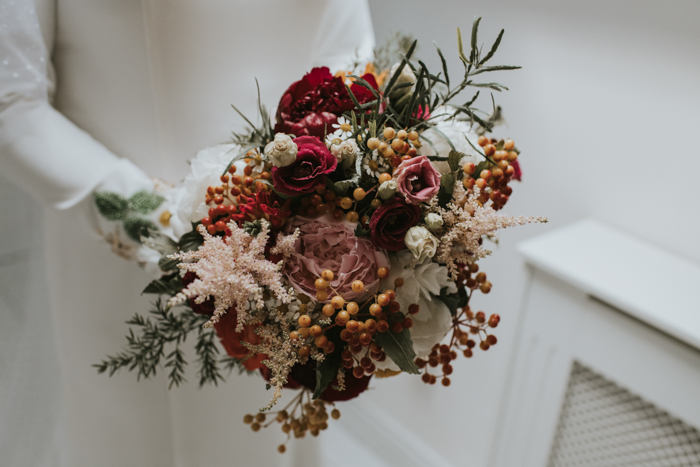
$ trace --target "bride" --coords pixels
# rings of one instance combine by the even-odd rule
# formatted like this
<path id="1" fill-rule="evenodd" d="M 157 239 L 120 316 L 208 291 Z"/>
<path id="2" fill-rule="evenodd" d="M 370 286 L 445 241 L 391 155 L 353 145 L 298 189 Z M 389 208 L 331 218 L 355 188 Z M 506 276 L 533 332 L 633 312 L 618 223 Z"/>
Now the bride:
<path id="1" fill-rule="evenodd" d="M 122 324 L 136 311 L 148 310 L 148 299 L 135 293 L 148 279 L 145 272 L 111 254 L 109 245 L 124 256 L 130 256 L 92 209 L 92 192 L 102 188 L 128 195 L 142 189 L 155 190 L 151 177 L 176 181 L 188 172 L 186 161 L 199 149 L 225 141 L 240 122 L 229 104 L 233 103 L 247 115 L 255 115 L 257 77 L 263 102 L 273 106 L 286 87 L 315 65 L 343 68 L 357 54 L 368 58 L 374 43 L 367 2 L 334 0 L 269 1 L 159 0 L 100 2 L 85 0 L 4 0 L 0 8 L 0 345 L 0 465 L 33 466 L 277 465 L 290 460 L 267 448 L 251 449 L 249 429 L 239 421 L 250 406 L 263 406 L 269 395 L 257 391 L 258 380 L 232 375 L 224 387 L 198 389 L 195 381 L 168 392 L 164 377 L 136 384 L 132 374 L 99 375 L 91 365 L 123 345 Z M 255 437 L 262 445 L 275 446 L 279 433 L 269 429 Z"/>

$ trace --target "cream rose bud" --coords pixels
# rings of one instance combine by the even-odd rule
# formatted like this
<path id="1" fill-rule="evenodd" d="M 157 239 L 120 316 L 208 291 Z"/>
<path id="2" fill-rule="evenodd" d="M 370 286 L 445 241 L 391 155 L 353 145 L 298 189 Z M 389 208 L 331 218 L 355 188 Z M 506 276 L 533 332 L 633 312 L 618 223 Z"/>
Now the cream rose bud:
<path id="1" fill-rule="evenodd" d="M 330 149 L 331 153 L 335 156 L 339 164 L 342 164 L 345 169 L 350 168 L 355 160 L 360 150 L 354 140 L 348 140 L 337 144 L 332 143 Z"/>
<path id="2" fill-rule="evenodd" d="M 378 194 L 382 199 L 386 200 L 392 197 L 396 193 L 398 186 L 396 180 L 389 180 L 382 183 L 378 189 Z"/>
<path id="3" fill-rule="evenodd" d="M 298 148 L 296 144 L 290 136 L 283 133 L 277 133 L 273 141 L 268 144 L 265 148 L 264 153 L 270 160 L 275 167 L 285 167 L 295 162 L 297 156 Z"/>
<path id="4" fill-rule="evenodd" d="M 401 72 L 396 81 L 396 84 L 407 83 L 411 83 L 415 85 L 417 80 L 414 73 L 408 64 L 405 64 Z M 413 87 L 405 87 L 391 92 L 391 96 L 393 99 L 397 99 L 406 94 L 413 91 Z M 392 68 L 390 72 L 390 76 L 394 75 L 398 69 L 401 63 L 396 63 Z"/>
<path id="5" fill-rule="evenodd" d="M 414 226 L 407 231 L 404 240 L 407 247 L 413 254 L 414 258 L 421 263 L 435 255 L 439 241 L 424 227 L 420 226 Z"/>
<path id="6" fill-rule="evenodd" d="M 436 230 L 442 227 L 444 222 L 442 218 L 439 214 L 434 213 L 430 213 L 426 215 L 424 220 L 426 225 L 429 230 Z"/>

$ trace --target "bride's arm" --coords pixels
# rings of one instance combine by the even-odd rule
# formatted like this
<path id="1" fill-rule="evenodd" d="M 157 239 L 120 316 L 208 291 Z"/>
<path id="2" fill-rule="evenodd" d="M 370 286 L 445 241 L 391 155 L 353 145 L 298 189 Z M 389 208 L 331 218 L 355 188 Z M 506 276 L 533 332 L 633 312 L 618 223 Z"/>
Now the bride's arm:
<path id="1" fill-rule="evenodd" d="M 17 0 L 4 4 L 0 12 L 0 104 L 0 168 L 4 175 L 46 203 L 60 209 L 71 208 L 96 190 L 113 192 L 125 199 L 140 191 L 153 192 L 154 185 L 147 175 L 128 160 L 118 157 L 52 107 L 50 102 L 53 86 L 50 52 L 53 40 L 51 34 L 53 3 L 49 0 L 37 1 L 38 15 L 33 0 Z M 120 224 L 101 221 L 95 228 L 100 229 L 105 236 L 119 234 Z M 42 16 L 45 33 L 43 37 L 39 20 Z M 83 203 L 90 207 L 94 203 Z M 136 249 L 138 241 L 131 248 Z"/>

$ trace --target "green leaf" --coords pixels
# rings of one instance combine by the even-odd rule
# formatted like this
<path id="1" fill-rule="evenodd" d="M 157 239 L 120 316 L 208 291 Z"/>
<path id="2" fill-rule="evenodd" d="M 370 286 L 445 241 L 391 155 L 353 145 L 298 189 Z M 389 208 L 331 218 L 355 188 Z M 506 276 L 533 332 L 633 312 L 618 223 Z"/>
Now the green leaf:
<path id="1" fill-rule="evenodd" d="M 449 309 L 452 316 L 455 316 L 457 312 L 457 309 L 465 307 L 469 301 L 469 297 L 466 292 L 466 288 L 460 288 L 457 294 L 447 294 L 447 288 L 441 288 L 440 295 L 434 298 L 441 300 Z"/>
<path id="2" fill-rule="evenodd" d="M 465 54 L 464 53 L 463 42 L 460 28 L 457 28 L 458 44 L 458 49 L 459 57 L 465 64 L 465 65 L 470 63 Z"/>
<path id="3" fill-rule="evenodd" d="M 259 145 L 252 143 L 242 147 L 243 149 L 233 157 L 221 175 L 225 175 L 233 164 L 238 160 L 243 159 L 250 150 L 255 149 Z"/>
<path id="4" fill-rule="evenodd" d="M 419 374 L 420 372 L 418 367 L 415 363 L 416 354 L 413 348 L 413 344 L 408 330 L 404 329 L 399 333 L 395 333 L 390 330 L 386 332 L 375 334 L 375 340 L 382 348 L 386 355 L 394 361 L 402 371 L 411 374 Z"/>
<path id="5" fill-rule="evenodd" d="M 470 61 L 472 64 L 476 64 L 478 59 L 478 55 L 479 53 L 477 40 L 479 24 L 482 18 L 480 17 L 476 17 L 473 23 L 471 37 L 471 46 Z"/>
<path id="6" fill-rule="evenodd" d="M 155 193 L 144 190 L 135 193 L 129 198 L 128 203 L 130 209 L 144 215 L 154 211 L 156 209 L 164 202 L 165 198 Z"/>
<path id="7" fill-rule="evenodd" d="M 177 269 L 177 266 L 181 261 L 176 259 L 171 259 L 166 256 L 164 256 L 159 259 L 158 264 L 159 268 L 163 271 L 166 272 L 172 271 Z"/>
<path id="8" fill-rule="evenodd" d="M 358 222 L 358 223 L 354 232 L 355 236 L 358 237 L 368 237 L 370 236 L 370 232 L 369 230 L 365 230 L 361 225 L 362 224 Z"/>
<path id="9" fill-rule="evenodd" d="M 134 216 L 124 219 L 124 228 L 128 236 L 134 240 L 134 241 L 141 242 L 141 237 L 149 237 L 151 231 L 157 231 L 158 227 L 150 220 Z"/>
<path id="10" fill-rule="evenodd" d="M 472 76 L 480 74 L 486 72 L 498 71 L 509 70 L 515 70 L 523 68 L 519 66 L 492 66 L 490 67 L 483 67 L 478 69 L 471 73 L 470 72 L 470 76 Z"/>
<path id="11" fill-rule="evenodd" d="M 117 193 L 104 191 L 106 192 L 98 192 L 94 194 L 95 202 L 99 212 L 102 216 L 111 221 L 121 220 L 125 218 L 128 208 L 128 201 Z"/>
<path id="12" fill-rule="evenodd" d="M 192 251 L 196 250 L 203 244 L 204 240 L 201 234 L 197 230 L 199 223 L 192 223 L 192 231 L 185 234 L 180 238 L 178 245 L 179 250 L 183 252 Z"/>
<path id="13" fill-rule="evenodd" d="M 499 34 L 496 40 L 492 46 L 490 51 L 487 54 L 479 63 L 479 65 L 483 65 L 485 63 L 491 58 L 492 58 L 499 46 L 504 33 L 504 29 L 502 29 Z"/>
<path id="14" fill-rule="evenodd" d="M 466 154 L 460 152 L 455 150 L 451 150 L 448 157 L 448 163 L 451 170 L 455 172 L 461 169 L 460 162 L 462 158 L 466 157 Z"/>
<path id="15" fill-rule="evenodd" d="M 333 353 L 326 355 L 322 362 L 317 362 L 316 373 L 316 386 L 312 398 L 317 399 L 325 391 L 328 386 L 335 378 L 341 365 L 342 360 L 339 352 L 333 352 Z"/>
<path id="16" fill-rule="evenodd" d="M 175 295 L 183 289 L 182 279 L 180 277 L 178 273 L 176 273 L 151 281 L 149 284 L 142 292 L 142 294 L 160 294 Z"/>
<path id="17" fill-rule="evenodd" d="M 442 175 L 441 180 L 441 186 L 447 193 L 451 193 L 454 191 L 455 179 L 455 175 L 452 173 L 446 173 Z"/>

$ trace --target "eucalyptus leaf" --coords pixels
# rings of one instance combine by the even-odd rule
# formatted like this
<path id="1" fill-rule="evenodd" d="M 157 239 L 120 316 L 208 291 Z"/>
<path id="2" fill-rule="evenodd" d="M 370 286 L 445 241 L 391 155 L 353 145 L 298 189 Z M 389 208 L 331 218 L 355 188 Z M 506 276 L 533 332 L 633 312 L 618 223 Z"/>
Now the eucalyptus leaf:
<path id="1" fill-rule="evenodd" d="M 375 334 L 375 340 L 382 348 L 388 357 L 403 371 L 410 374 L 419 374 L 420 372 L 418 367 L 415 363 L 416 354 L 415 353 L 409 330 L 405 329 L 399 333 L 395 333 L 390 330 L 386 332 Z"/>
<path id="2" fill-rule="evenodd" d="M 466 154 L 460 152 L 455 150 L 451 150 L 448 156 L 448 164 L 453 173 L 461 169 L 460 162 L 462 158 L 466 157 Z"/>
<path id="3" fill-rule="evenodd" d="M 154 211 L 156 209 L 165 201 L 164 197 L 152 192 L 142 190 L 135 193 L 129 198 L 128 203 L 130 209 L 144 215 Z"/>
<path id="4" fill-rule="evenodd" d="M 94 194 L 95 203 L 100 214 L 107 219 L 112 221 L 123 220 L 126 216 L 128 208 L 128 200 L 116 193 L 103 191 L 105 192 L 98 192 Z"/>
<path id="5" fill-rule="evenodd" d="M 183 252 L 193 251 L 198 249 L 204 242 L 204 240 L 202 236 L 197 230 L 199 223 L 192 223 L 192 230 L 183 235 L 180 239 L 178 245 L 179 250 Z"/>
<path id="6" fill-rule="evenodd" d="M 158 227 L 151 221 L 147 219 L 135 216 L 131 216 L 126 218 L 123 223 L 125 231 L 130 238 L 138 242 L 142 242 L 142 237 L 149 237 L 151 231 L 157 231 Z"/>
<path id="7" fill-rule="evenodd" d="M 455 175 L 452 173 L 446 173 L 442 175 L 441 180 L 441 187 L 448 193 L 452 193 L 454 190 L 455 179 Z"/>
<path id="8" fill-rule="evenodd" d="M 339 352 L 333 352 L 333 353 L 326 355 L 323 361 L 317 363 L 316 372 L 316 386 L 312 398 L 315 399 L 319 398 L 329 385 L 335 378 L 341 365 L 342 360 Z"/>
<path id="9" fill-rule="evenodd" d="M 499 34 L 496 40 L 492 46 L 490 51 L 487 54 L 481 61 L 480 59 L 479 65 L 483 65 L 485 63 L 491 58 L 492 58 L 499 46 L 502 39 L 504 33 L 504 29 L 502 29 Z"/>

